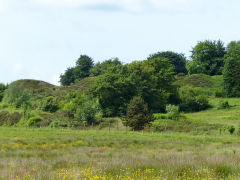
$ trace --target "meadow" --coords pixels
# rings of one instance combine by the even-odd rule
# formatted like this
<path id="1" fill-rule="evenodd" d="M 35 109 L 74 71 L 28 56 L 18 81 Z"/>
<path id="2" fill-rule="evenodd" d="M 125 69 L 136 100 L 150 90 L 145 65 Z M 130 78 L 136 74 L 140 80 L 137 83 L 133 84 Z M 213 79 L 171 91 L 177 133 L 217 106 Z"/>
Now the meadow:
<path id="1" fill-rule="evenodd" d="M 147 132 L 116 131 L 100 130 L 84 130 L 56 129 L 42 128 L 38 129 L 5 127 L 0 127 L 0 175 L 1 179 L 236 179 L 240 178 L 240 138 L 236 135 L 223 134 L 221 135 L 192 135 L 188 133 L 166 132 L 161 133 Z"/>

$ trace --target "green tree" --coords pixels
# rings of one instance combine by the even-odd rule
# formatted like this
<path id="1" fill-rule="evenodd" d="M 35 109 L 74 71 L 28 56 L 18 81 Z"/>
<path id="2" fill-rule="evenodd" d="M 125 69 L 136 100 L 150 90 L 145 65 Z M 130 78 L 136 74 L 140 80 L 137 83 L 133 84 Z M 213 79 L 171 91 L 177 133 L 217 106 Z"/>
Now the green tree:
<path id="1" fill-rule="evenodd" d="M 125 111 L 126 107 L 130 100 L 135 94 L 135 90 L 134 83 L 131 81 L 130 76 L 128 69 L 128 68 L 125 64 L 125 66 L 116 67 L 108 69 L 104 74 L 99 76 L 94 85 L 91 91 L 94 96 L 99 99 L 99 102 L 104 115 L 105 116 L 120 116 L 120 115 L 125 113 Z"/>
<path id="2" fill-rule="evenodd" d="M 4 93 L 7 88 L 7 85 L 6 85 L 2 83 L 0 83 L 0 102 L 1 102 L 4 96 Z"/>
<path id="3" fill-rule="evenodd" d="M 68 68 L 65 72 L 65 73 L 60 75 L 60 82 L 62 86 L 67 86 L 72 85 L 70 84 L 75 82 L 74 68 Z"/>
<path id="4" fill-rule="evenodd" d="M 158 57 L 140 62 L 134 62 L 130 64 L 128 68 L 130 73 L 131 82 L 135 83 L 134 84 L 135 90 L 135 96 L 141 96 L 148 105 L 149 109 L 155 112 L 164 112 L 166 105 L 170 103 L 171 95 L 175 93 L 176 87 L 172 85 L 175 80 L 174 71 L 173 72 L 174 66 L 170 63 L 169 59 L 165 58 Z"/>
<path id="5" fill-rule="evenodd" d="M 90 56 L 85 55 L 81 55 L 78 60 L 77 60 L 75 69 L 74 70 L 75 80 L 80 80 L 82 79 L 90 76 L 90 69 L 93 68 L 94 63 L 93 62 L 92 58 L 88 57 Z"/>
<path id="6" fill-rule="evenodd" d="M 175 80 L 173 69 L 173 67 L 167 58 L 155 58 L 154 59 L 144 60 L 146 61 L 135 62 L 122 66 L 109 69 L 107 72 L 100 76 L 98 78 L 92 90 L 93 95 L 98 98 L 102 109 L 105 116 L 112 116 L 121 115 L 126 113 L 126 106 L 134 96 L 141 96 L 148 105 L 149 109 L 155 112 L 160 112 L 165 111 L 166 104 L 168 104 L 172 93 L 175 93 L 176 87 L 172 85 Z"/>
<path id="7" fill-rule="evenodd" d="M 109 68 L 117 67 L 118 66 L 122 66 L 122 62 L 118 60 L 120 59 L 116 58 L 111 58 L 113 59 L 106 60 L 100 63 L 101 62 L 96 63 L 92 69 L 90 71 L 91 75 L 89 76 L 98 76 L 105 73 Z"/>
<path id="8" fill-rule="evenodd" d="M 179 91 L 180 97 L 181 102 L 179 106 L 180 110 L 180 111 L 191 112 L 195 112 L 199 111 L 204 110 L 210 107 L 208 99 L 206 95 L 205 96 L 202 88 L 183 87 L 181 87 Z"/>
<path id="9" fill-rule="evenodd" d="M 240 41 L 234 41 L 230 43 L 227 48 L 227 53 L 225 56 L 225 64 L 223 73 L 224 89 L 225 92 L 228 97 L 240 97 Z"/>
<path id="10" fill-rule="evenodd" d="M 73 116 L 76 122 L 86 122 L 89 124 L 95 123 L 95 116 L 99 111 L 99 104 L 97 100 L 82 93 L 81 93 L 74 91 L 69 93 L 66 96 L 66 100 L 62 102 L 62 109 L 66 111 Z"/>
<path id="11" fill-rule="evenodd" d="M 141 130 L 154 119 L 151 113 L 149 112 L 147 104 L 144 103 L 144 100 L 140 97 L 133 97 L 133 99 L 132 99 L 127 107 L 127 111 L 126 115 L 122 118 L 125 125 L 130 127 L 134 130 Z"/>
<path id="12" fill-rule="evenodd" d="M 17 82 L 14 82 L 10 84 L 4 94 L 4 96 L 3 101 L 11 104 L 15 104 L 17 106 L 15 107 L 20 107 L 25 104 L 25 105 L 30 106 L 31 106 L 31 100 L 32 96 L 30 92 L 24 88 L 24 87 L 21 83 Z"/>
<path id="13" fill-rule="evenodd" d="M 170 51 L 166 51 L 164 52 L 160 52 L 153 54 L 148 57 L 148 59 L 152 59 L 160 57 L 162 58 L 166 58 L 169 59 L 170 63 L 174 66 L 174 71 L 176 74 L 181 73 L 187 74 L 186 63 L 186 59 L 184 55 L 185 54 L 181 54 L 174 52 Z"/>
<path id="14" fill-rule="evenodd" d="M 207 41 L 202 41 L 197 44 L 192 50 L 192 54 L 191 56 L 192 62 L 188 63 L 187 67 L 190 74 L 196 74 L 201 73 L 209 75 L 221 75 L 224 64 L 224 56 L 226 52 L 226 50 L 223 42 L 219 40 L 217 41 L 213 41 L 205 40 Z"/>
<path id="15" fill-rule="evenodd" d="M 70 84 L 82 79 L 83 79 L 90 76 L 90 69 L 94 66 L 92 58 L 86 55 L 81 55 L 76 62 L 76 66 L 71 68 L 68 68 L 65 72 L 64 74 L 60 75 L 60 81 L 61 85 L 66 86 L 70 85 Z"/>

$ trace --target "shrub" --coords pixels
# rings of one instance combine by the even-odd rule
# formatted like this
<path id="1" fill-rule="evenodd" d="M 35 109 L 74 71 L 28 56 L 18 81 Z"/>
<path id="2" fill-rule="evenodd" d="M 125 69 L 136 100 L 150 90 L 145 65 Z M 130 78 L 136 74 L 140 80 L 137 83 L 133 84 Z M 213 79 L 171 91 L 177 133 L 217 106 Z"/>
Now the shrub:
<path id="1" fill-rule="evenodd" d="M 168 105 L 167 104 L 166 109 L 168 116 L 168 118 L 174 120 L 179 120 L 180 116 L 179 109 L 179 107 L 174 105 Z"/>
<path id="2" fill-rule="evenodd" d="M 181 87 L 179 92 L 181 101 L 180 106 L 179 104 L 180 111 L 191 112 L 195 112 L 199 111 L 204 110 L 210 107 L 209 102 L 207 97 L 204 93 L 203 89 L 201 88 L 183 87 Z"/>
<path id="3" fill-rule="evenodd" d="M 231 135 L 234 133 L 235 129 L 236 128 L 232 125 L 230 126 L 228 126 L 228 130 Z"/>
<path id="4" fill-rule="evenodd" d="M 44 98 L 42 102 L 41 101 L 40 109 L 47 112 L 52 112 L 50 113 L 56 112 L 59 108 L 58 102 L 57 101 L 54 97 L 50 96 L 45 98 Z"/>
<path id="5" fill-rule="evenodd" d="M 100 111 L 99 104 L 97 100 L 80 93 L 76 92 L 72 92 L 68 94 L 67 94 L 65 102 L 62 102 L 63 109 L 74 116 L 74 118 L 77 122 L 81 122 L 85 121 L 89 124 L 95 123 L 95 117 L 99 112 Z"/>
<path id="6" fill-rule="evenodd" d="M 134 97 L 130 102 L 128 106 L 127 107 L 127 112 L 125 116 L 123 116 L 123 120 L 124 124 L 130 127 L 134 130 L 142 130 L 144 127 L 146 125 L 153 120 L 153 117 L 151 113 L 149 112 L 147 104 L 145 104 L 143 99 L 140 97 Z"/>
<path id="7" fill-rule="evenodd" d="M 72 127 L 72 123 L 70 119 L 66 117 L 61 117 L 63 118 L 57 118 L 53 119 L 49 126 L 54 128 L 59 127 Z"/>
<path id="8" fill-rule="evenodd" d="M 215 97 L 220 98 L 220 97 L 224 97 L 224 94 L 222 90 L 216 90 L 215 93 Z"/>
<path id="9" fill-rule="evenodd" d="M 4 109 L 9 107 L 11 105 L 7 103 L 1 103 L 0 105 L 0 109 Z"/>
<path id="10" fill-rule="evenodd" d="M 95 123 L 95 116 L 97 113 L 99 109 L 97 105 L 92 101 L 89 101 L 85 103 L 81 107 L 77 109 L 77 111 L 75 115 L 75 120 L 77 120 L 78 122 L 82 122 L 84 121 L 88 123 L 86 124 L 90 124 Z"/>
<path id="11" fill-rule="evenodd" d="M 27 125 L 30 127 L 37 127 L 37 124 L 42 121 L 43 121 L 43 118 L 39 116 L 34 116 L 36 117 L 32 117 L 27 121 Z"/>
<path id="12" fill-rule="evenodd" d="M 230 106 L 227 100 L 223 101 L 225 100 L 220 100 L 222 101 L 219 101 L 217 110 L 218 109 L 229 109 L 230 107 Z"/>
<path id="13" fill-rule="evenodd" d="M 19 82 L 15 82 L 9 85 L 7 90 L 5 91 L 3 101 L 11 104 L 15 104 L 18 108 L 22 106 L 24 104 L 30 104 L 31 96 L 30 92 L 26 90 L 25 90 L 23 85 L 18 83 Z"/>

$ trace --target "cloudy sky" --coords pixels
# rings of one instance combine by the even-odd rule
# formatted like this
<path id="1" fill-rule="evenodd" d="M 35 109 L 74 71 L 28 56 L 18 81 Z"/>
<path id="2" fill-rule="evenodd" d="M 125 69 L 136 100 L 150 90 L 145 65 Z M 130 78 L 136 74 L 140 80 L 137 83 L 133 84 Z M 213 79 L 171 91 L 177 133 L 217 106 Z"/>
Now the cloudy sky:
<path id="1" fill-rule="evenodd" d="M 240 23 L 239 25 L 240 13 L 239 9 L 240 5 L 240 0 L 0 0 L 0 82 L 9 83 L 18 79 L 37 79 L 46 81 L 51 83 L 58 84 L 59 76 L 68 67 L 73 66 L 77 58 L 82 54 L 86 54 L 92 57 L 95 62 L 114 57 L 119 57 L 121 61 L 126 63 L 135 60 L 141 60 L 146 58 L 150 54 L 159 51 L 171 50 L 188 55 L 191 49 L 198 41 L 208 39 L 212 40 L 217 39 L 223 40 L 226 44 L 233 40 L 240 40 Z"/>

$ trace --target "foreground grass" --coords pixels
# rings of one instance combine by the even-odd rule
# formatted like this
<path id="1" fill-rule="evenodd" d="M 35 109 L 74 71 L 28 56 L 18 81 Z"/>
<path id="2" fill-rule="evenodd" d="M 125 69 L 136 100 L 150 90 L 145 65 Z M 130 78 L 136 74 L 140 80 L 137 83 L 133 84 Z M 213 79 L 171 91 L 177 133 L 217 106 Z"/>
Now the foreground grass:
<path id="1" fill-rule="evenodd" d="M 2 128 L 0 130 L 0 177 L 3 179 L 204 179 L 218 179 L 222 178 L 235 179 L 239 178 L 240 166 L 240 138 L 236 136 L 225 135 L 223 136 L 196 135 L 196 136 L 184 133 L 167 133 L 157 134 L 137 132 L 117 131 L 98 131 L 94 130 L 88 131 L 49 129 Z"/>

